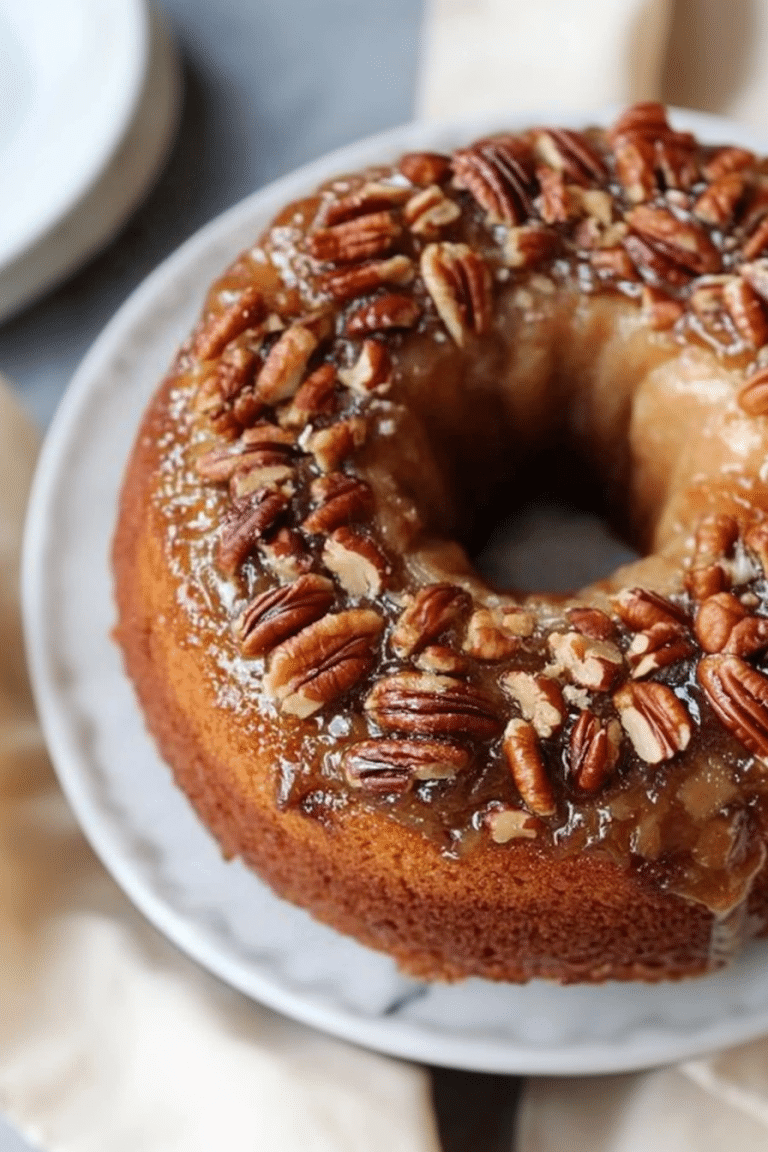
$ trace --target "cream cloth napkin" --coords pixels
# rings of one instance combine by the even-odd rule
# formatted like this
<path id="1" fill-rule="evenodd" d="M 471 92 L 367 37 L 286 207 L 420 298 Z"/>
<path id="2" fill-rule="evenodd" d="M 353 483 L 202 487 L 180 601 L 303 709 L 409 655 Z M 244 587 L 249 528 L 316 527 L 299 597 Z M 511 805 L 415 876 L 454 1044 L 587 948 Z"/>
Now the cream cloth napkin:
<path id="1" fill-rule="evenodd" d="M 419 101 L 423 115 L 439 118 L 499 109 L 596 109 L 611 104 L 653 98 L 734 117 L 768 129 L 768 2 L 762 0 L 463 0 L 428 0 Z M 639 1075 L 585 1079 L 542 1079 L 529 1082 L 521 1099 L 516 1152 L 721 1152 L 725 1148 L 748 1152 L 768 1149 L 768 1043 L 768 1039 L 670 1069 Z"/>
<path id="2" fill-rule="evenodd" d="M 50 1152 L 290 1152 L 434 1152 L 437 1148 L 427 1076 L 421 1069 L 354 1048 L 282 1018 L 228 989 L 171 947 L 132 908 L 89 850 L 58 788 L 45 753 L 27 685 L 19 616 L 18 573 L 21 527 L 39 438 L 0 378 L 0 1109 L 36 1144 Z"/>

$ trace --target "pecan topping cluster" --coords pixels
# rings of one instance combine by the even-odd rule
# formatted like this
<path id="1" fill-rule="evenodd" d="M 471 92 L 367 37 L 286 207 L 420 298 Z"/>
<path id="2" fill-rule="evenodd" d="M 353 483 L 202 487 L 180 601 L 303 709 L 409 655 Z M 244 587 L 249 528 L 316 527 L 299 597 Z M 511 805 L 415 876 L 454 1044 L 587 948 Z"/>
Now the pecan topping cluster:
<path id="1" fill-rule="evenodd" d="M 250 284 L 226 285 L 201 322 L 188 351 L 196 373 L 195 416 L 204 432 L 195 466 L 200 482 L 223 489 L 228 509 L 216 529 L 215 563 L 237 589 L 231 629 L 243 661 L 261 662 L 263 694 L 282 715 L 316 724 L 335 710 L 355 716 L 335 762 L 338 779 L 357 796 L 400 799 L 465 786 L 474 828 L 496 844 L 536 840 L 563 820 L 566 808 L 610 792 L 624 774 L 673 772 L 695 746 L 697 725 L 718 723 L 741 757 L 768 758 L 768 615 L 765 608 L 768 526 L 719 515 L 699 525 L 683 587 L 672 597 L 633 587 L 607 603 L 572 605 L 544 627 L 536 611 L 507 597 L 480 597 L 460 580 L 417 585 L 382 527 L 380 495 L 366 465 L 375 449 L 381 415 L 396 398 L 402 351 L 410 339 L 430 336 L 464 356 L 493 332 L 499 287 L 569 277 L 590 292 L 619 292 L 634 300 L 651 330 L 703 340 L 748 365 L 733 404 L 749 420 L 768 415 L 768 366 L 758 353 L 768 337 L 768 177 L 751 152 L 706 146 L 669 126 L 663 107 L 648 103 L 631 109 L 607 132 L 547 128 L 484 139 L 449 156 L 414 152 L 390 170 L 338 182 L 319 192 L 292 241 L 294 263 L 280 268 L 281 288 L 268 297 Z"/>

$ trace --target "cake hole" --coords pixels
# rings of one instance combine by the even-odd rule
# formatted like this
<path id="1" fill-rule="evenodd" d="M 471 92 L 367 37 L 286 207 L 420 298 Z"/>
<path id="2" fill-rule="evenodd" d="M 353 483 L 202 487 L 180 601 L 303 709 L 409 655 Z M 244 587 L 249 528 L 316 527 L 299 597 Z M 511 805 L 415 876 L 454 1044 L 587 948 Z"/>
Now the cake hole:
<path id="1" fill-rule="evenodd" d="M 617 568 L 638 559 L 638 552 L 618 532 L 617 499 L 612 500 L 591 465 L 564 447 L 558 454 L 546 453 L 525 468 L 525 479 L 498 491 L 483 515 L 478 517 L 469 547 L 477 571 L 491 586 L 517 592 L 570 593 L 610 575 Z"/>

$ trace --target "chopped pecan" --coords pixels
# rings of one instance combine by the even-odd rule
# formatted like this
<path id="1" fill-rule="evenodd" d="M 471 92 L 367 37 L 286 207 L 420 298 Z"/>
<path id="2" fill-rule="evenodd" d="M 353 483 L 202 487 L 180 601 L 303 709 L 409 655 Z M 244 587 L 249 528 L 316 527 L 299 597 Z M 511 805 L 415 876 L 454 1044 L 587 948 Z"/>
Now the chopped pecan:
<path id="1" fill-rule="evenodd" d="M 392 366 L 388 350 L 382 342 L 367 338 L 363 343 L 358 359 L 350 368 L 339 370 L 339 378 L 346 387 L 362 396 L 373 392 L 384 393 L 390 388 Z"/>
<path id="2" fill-rule="evenodd" d="M 688 746 L 692 733 L 691 719 L 684 705 L 667 685 L 654 681 L 632 681 L 627 683 L 614 694 L 613 699 L 620 716 L 622 726 L 627 733 L 639 757 L 649 764 L 657 764 L 669 759 Z"/>
<path id="3" fill-rule="evenodd" d="M 282 493 L 269 489 L 261 489 L 234 501 L 224 521 L 218 547 L 217 558 L 218 566 L 225 575 L 233 575 L 255 547 L 260 538 L 273 526 L 288 505 L 288 498 Z"/>
<path id="4" fill-rule="evenodd" d="M 708 180 L 713 182 L 730 173 L 734 173 L 753 166 L 755 159 L 754 153 L 735 146 L 725 146 L 714 149 L 702 169 L 703 176 Z"/>
<path id="5" fill-rule="evenodd" d="M 453 743 L 434 740 L 409 740 L 381 739 L 364 741 L 351 746 L 344 755 L 343 767 L 346 780 L 351 786 L 375 793 L 406 792 L 412 788 L 414 781 L 453 778 L 469 764 L 469 754 L 465 749 Z"/>
<path id="6" fill-rule="evenodd" d="M 351 609 L 344 612 L 324 616 L 285 641 L 274 650 L 263 682 L 265 693 L 277 702 L 283 712 L 303 718 L 312 714 L 350 689 L 371 670 L 376 657 L 376 643 L 384 625 L 383 619 L 376 612 L 366 609 Z"/>
<path id="7" fill-rule="evenodd" d="M 743 243 L 741 249 L 741 255 L 746 261 L 751 261 L 763 254 L 768 246 L 768 214 L 758 221 Z"/>
<path id="8" fill-rule="evenodd" d="M 310 533 L 328 533 L 341 526 L 368 517 L 373 510 L 374 503 L 373 493 L 369 485 L 356 478 L 340 472 L 324 475 L 311 483 L 311 496 L 318 506 L 307 516 L 302 525 L 303 529 Z"/>
<path id="9" fill-rule="evenodd" d="M 700 605 L 694 621 L 694 631 L 703 650 L 708 653 L 717 653 L 723 650 L 735 626 L 748 615 L 747 610 L 733 594 L 728 592 L 719 592 L 705 599 Z"/>
<path id="10" fill-rule="evenodd" d="M 309 252 L 317 260 L 335 263 L 352 263 L 382 255 L 391 250 L 401 235 L 402 228 L 390 211 L 378 211 L 321 229 L 308 236 L 307 244 Z"/>
<path id="11" fill-rule="evenodd" d="M 451 175 L 451 162 L 450 157 L 438 153 L 420 152 L 403 155 L 398 164 L 399 170 L 411 184 L 423 187 L 444 182 Z"/>
<path id="12" fill-rule="evenodd" d="M 614 638 L 616 633 L 616 626 L 609 616 L 601 610 L 593 607 L 576 607 L 568 610 L 567 615 L 569 621 L 575 630 L 592 639 L 603 640 L 609 640 Z"/>
<path id="13" fill-rule="evenodd" d="M 723 648 L 724 653 L 745 657 L 764 651 L 768 648 L 768 618 L 760 616 L 748 616 L 735 624 Z"/>
<path id="14" fill-rule="evenodd" d="M 569 742 L 569 766 L 571 775 L 577 787 L 585 792 L 597 792 L 609 779 L 618 761 L 622 735 L 621 725 L 615 720 L 604 722 L 587 709 L 580 714 L 571 731 Z"/>
<path id="15" fill-rule="evenodd" d="M 305 574 L 290 584 L 267 590 L 255 598 L 236 619 L 233 624 L 233 632 L 246 656 L 260 656 L 270 651 L 278 645 L 327 613 L 333 603 L 335 596 L 333 583 L 324 577 L 313 574 Z"/>
<path id="16" fill-rule="evenodd" d="M 308 571 L 312 563 L 312 558 L 300 533 L 294 529 L 281 528 L 267 540 L 261 542 L 259 549 L 265 564 L 279 579 L 290 581 Z"/>
<path id="17" fill-rule="evenodd" d="M 748 190 L 748 183 L 745 176 L 737 172 L 729 172 L 714 180 L 697 199 L 693 208 L 694 215 L 707 224 L 721 228 L 728 225 L 735 217 L 745 198 Z"/>
<path id="18" fill-rule="evenodd" d="M 636 587 L 622 590 L 614 599 L 613 603 L 617 614 L 624 624 L 633 631 L 644 631 L 661 622 L 687 625 L 689 621 L 686 611 L 668 599 L 650 590 Z"/>
<path id="19" fill-rule="evenodd" d="M 503 844 L 513 840 L 522 839 L 535 839 L 539 833 L 541 825 L 535 816 L 522 809 L 501 804 L 486 811 L 483 821 L 484 826 L 488 828 L 492 840 L 496 843 Z"/>
<path id="20" fill-rule="evenodd" d="M 685 581 L 686 587 L 695 602 L 700 602 L 726 589 L 729 583 L 724 567 L 720 564 L 710 564 L 691 568 L 686 574 Z"/>
<path id="21" fill-rule="evenodd" d="M 291 496 L 295 490 L 292 481 L 295 474 L 295 470 L 292 464 L 285 462 L 262 465 L 253 462 L 238 469 L 232 476 L 229 487 L 231 496 L 235 499 L 245 496 L 259 489 L 278 489 Z"/>
<path id="22" fill-rule="evenodd" d="M 531 268 L 547 260 L 554 255 L 560 244 L 559 236 L 554 230 L 534 224 L 510 228 L 504 243 L 503 256 L 506 265 L 513 268 Z"/>
<path id="23" fill-rule="evenodd" d="M 727 730 L 754 755 L 763 758 L 768 756 L 768 678 L 738 656 L 722 654 L 707 656 L 700 661 L 697 670 L 697 677 L 715 714 Z"/>
<path id="24" fill-rule="evenodd" d="M 652 143 L 644 139 L 627 136 L 617 140 L 614 146 L 614 152 L 617 178 L 624 189 L 629 200 L 635 203 L 640 203 L 649 199 L 653 196 L 657 188 L 655 168 L 655 150 Z"/>
<path id="25" fill-rule="evenodd" d="M 441 229 L 456 221 L 461 215 L 460 206 L 446 195 L 438 185 L 434 184 L 416 193 L 406 204 L 403 211 L 403 216 L 411 231 L 416 235 L 433 238 L 439 235 Z"/>
<path id="26" fill-rule="evenodd" d="M 523 801 L 532 812 L 540 816 L 552 815 L 556 808 L 554 795 L 541 754 L 536 733 L 532 725 L 523 720 L 513 718 L 508 723 L 504 731 L 503 750 L 515 784 Z"/>
<path id="27" fill-rule="evenodd" d="M 718 272 L 721 266 L 720 254 L 703 228 L 691 221 L 687 223 L 680 220 L 667 209 L 641 204 L 627 212 L 627 221 L 638 238 L 674 270 L 682 274 L 683 280 L 699 275 Z M 630 240 L 634 238 L 628 235 L 625 245 L 633 258 L 642 251 L 637 245 L 634 252 L 630 247 Z M 641 269 L 646 268 L 653 272 L 658 270 L 649 259 L 646 264 L 641 263 Z M 668 270 L 663 277 L 679 283 L 680 276 L 673 280 Z"/>
<path id="28" fill-rule="evenodd" d="M 321 278 L 319 287 L 338 301 L 345 301 L 365 294 L 386 285 L 405 285 L 413 280 L 415 273 L 413 262 L 405 255 L 396 255 L 384 260 L 380 260 L 332 271 Z"/>
<path id="29" fill-rule="evenodd" d="M 738 405 L 747 415 L 756 417 L 768 414 L 768 368 L 753 368 L 736 397 Z M 764 358 L 762 352 L 758 360 L 762 361 Z M 765 475 L 761 470 L 761 480 Z"/>
<path id="30" fill-rule="evenodd" d="M 352 192 L 340 198 L 333 198 L 327 201 L 321 210 L 321 218 L 324 225 L 333 226 L 362 217 L 367 217 L 402 205 L 410 194 L 409 190 L 399 185 L 374 182 L 369 182 Z"/>
<path id="31" fill-rule="evenodd" d="M 419 672 L 406 671 L 384 677 L 376 683 L 364 704 L 365 709 L 380 727 L 408 733 L 435 736 L 461 735 L 473 739 L 489 739 L 499 734 L 501 724 L 493 703 L 483 691 L 473 685 L 451 677 Z"/>
<path id="32" fill-rule="evenodd" d="M 532 214 L 532 197 L 535 192 L 534 167 L 532 152 L 527 142 L 513 136 L 500 136 L 495 138 L 478 141 L 472 147 L 456 151 L 453 156 L 454 185 L 468 191 L 487 215 L 487 223 L 512 225 L 521 223 Z"/>
<path id="33" fill-rule="evenodd" d="M 744 278 L 731 277 L 724 286 L 723 295 L 724 302 L 736 330 L 746 345 L 753 348 L 760 348 L 768 339 L 768 321 L 761 298 Z"/>
<path id="34" fill-rule="evenodd" d="M 228 343 L 247 329 L 259 323 L 264 317 L 266 310 L 262 295 L 255 286 L 250 285 L 243 289 L 236 300 L 220 311 L 215 311 L 208 315 L 195 337 L 193 347 L 194 354 L 201 360 L 213 359 L 219 355 Z"/>
<path id="35" fill-rule="evenodd" d="M 466 245 L 445 242 L 428 244 L 421 255 L 421 269 L 422 277 L 440 318 L 457 344 L 463 346 L 468 332 L 482 334 L 489 329 L 491 314 L 491 282 L 489 270 L 484 260 Z"/>
<path id="36" fill-rule="evenodd" d="M 721 514 L 707 517 L 701 522 L 696 532 L 694 555 L 691 568 L 686 575 L 686 588 L 697 602 L 728 588 L 729 579 L 722 561 L 730 554 L 738 537 L 739 529 L 736 520 L 730 516 Z"/>
<path id="37" fill-rule="evenodd" d="M 429 645 L 416 655 L 413 659 L 414 665 L 423 671 L 438 674 L 443 674 L 457 676 L 463 676 L 468 673 L 470 666 L 469 660 L 447 647 L 439 645 Z"/>
<path id="38" fill-rule="evenodd" d="M 643 288 L 642 295 L 642 307 L 643 317 L 647 325 L 655 331 L 662 331 L 670 329 L 684 315 L 685 309 L 683 304 L 665 292 L 659 289 L 646 284 Z"/>
<path id="39" fill-rule="evenodd" d="M 395 293 L 386 293 L 375 298 L 351 313 L 346 322 L 346 331 L 349 336 L 356 336 L 394 329 L 411 329 L 418 321 L 421 314 L 421 307 L 413 297 Z"/>
<path id="40" fill-rule="evenodd" d="M 624 668 L 624 657 L 619 648 L 609 641 L 593 640 L 577 632 L 551 633 L 547 639 L 556 663 L 556 669 L 565 671 L 574 682 L 583 687 L 605 692 L 611 687 Z"/>
<path id="41" fill-rule="evenodd" d="M 744 279 L 763 301 L 768 301 L 768 260 L 763 258 L 750 261 L 742 264 L 739 269 L 740 276 Z"/>
<path id="42" fill-rule="evenodd" d="M 513 671 L 501 676 L 500 684 L 505 693 L 519 705 L 523 718 L 531 722 L 539 737 L 548 738 L 560 729 L 565 720 L 566 710 L 561 688 L 556 681 L 546 676 L 517 671 Z"/>
<path id="43" fill-rule="evenodd" d="M 636 633 L 626 653 L 626 657 L 634 679 L 640 679 L 661 668 L 688 658 L 694 654 L 695 648 L 690 639 L 687 629 L 681 625 L 671 621 L 659 621 L 645 630 Z"/>
<path id="44" fill-rule="evenodd" d="M 258 376 L 256 387 L 257 398 L 269 405 L 274 405 L 294 395 L 299 387 L 309 359 L 319 343 L 314 334 L 307 328 L 299 324 L 295 324 L 284 331 L 270 351 Z"/>
<path id="45" fill-rule="evenodd" d="M 298 389 L 290 405 L 280 414 L 281 423 L 288 428 L 303 427 L 307 422 L 308 418 L 319 415 L 331 414 L 335 407 L 336 370 L 333 364 L 325 363 L 307 376 Z"/>
<path id="46" fill-rule="evenodd" d="M 582 185 L 601 184 L 607 181 L 608 173 L 606 166 L 600 154 L 583 133 L 565 129 L 548 129 L 536 134 L 536 149 L 541 159 L 556 170 L 563 171 L 571 182 Z"/>
<path id="47" fill-rule="evenodd" d="M 380 593 L 391 570 L 391 566 L 377 544 L 366 535 L 346 527 L 339 527 L 326 541 L 323 552 L 323 561 L 327 568 L 336 575 L 343 588 L 352 596 L 376 596 Z"/>
<path id="48" fill-rule="evenodd" d="M 354 416 L 314 432 L 301 442 L 312 455 L 321 471 L 327 473 L 335 471 L 343 461 L 355 453 L 365 442 L 367 434 L 367 423 L 362 417 Z"/>
<path id="49" fill-rule="evenodd" d="M 589 257 L 590 263 L 601 279 L 607 279 L 633 282 L 639 279 L 635 265 L 629 254 L 623 247 L 613 246 L 592 251 Z"/>
<path id="50" fill-rule="evenodd" d="M 474 611 L 469 621 L 462 651 L 481 660 L 499 660 L 508 657 L 520 647 L 521 634 L 519 628 L 515 626 L 520 613 L 514 612 L 509 614 L 511 627 L 507 627 L 505 616 L 502 612 L 482 608 Z M 533 630 L 534 622 L 530 614 L 526 614 L 531 622 L 529 635 Z"/>
<path id="51" fill-rule="evenodd" d="M 540 193 L 535 203 L 542 219 L 548 224 L 565 223 L 582 215 L 582 202 L 578 194 L 578 187 L 567 183 L 563 172 L 548 168 L 537 168 L 537 176 L 540 187 Z"/>
<path id="52" fill-rule="evenodd" d="M 400 657 L 406 657 L 435 640 L 459 621 L 469 610 L 471 602 L 468 592 L 450 583 L 437 583 L 422 588 L 406 600 L 406 605 L 398 620 L 391 637 L 392 648 Z"/>

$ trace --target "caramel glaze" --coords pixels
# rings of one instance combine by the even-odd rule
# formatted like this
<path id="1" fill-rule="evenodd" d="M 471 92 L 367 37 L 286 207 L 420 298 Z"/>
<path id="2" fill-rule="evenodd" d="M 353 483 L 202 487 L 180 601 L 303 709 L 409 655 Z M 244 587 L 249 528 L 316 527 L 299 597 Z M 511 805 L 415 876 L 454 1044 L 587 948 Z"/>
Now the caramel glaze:
<path id="1" fill-rule="evenodd" d="M 718 252 L 717 273 L 661 272 L 625 238 L 650 238 L 625 226 L 639 197 L 626 174 L 621 132 L 553 135 L 523 134 L 520 157 L 539 157 L 522 209 L 519 183 L 510 185 L 517 218 L 500 221 L 471 164 L 431 157 L 443 197 L 461 210 L 425 234 L 403 227 L 382 251 L 334 259 L 311 238 L 334 228 L 334 210 L 373 186 L 408 191 L 409 162 L 339 179 L 286 210 L 210 291 L 201 322 L 145 416 L 126 478 L 114 551 L 120 639 L 149 724 L 177 778 L 228 854 L 240 854 L 280 893 L 423 975 L 450 979 L 472 974 L 516 981 L 540 974 L 566 980 L 667 977 L 705 971 L 726 961 L 742 938 L 764 932 L 768 886 L 764 847 L 768 822 L 768 677 L 763 670 L 768 637 L 747 649 L 703 624 L 703 603 L 758 620 L 767 615 L 760 526 L 768 508 L 764 419 L 738 401 L 746 381 L 761 380 L 760 317 L 749 328 L 736 308 L 738 215 L 706 230 L 691 209 L 711 185 L 702 174 L 723 153 L 655 125 L 656 139 L 685 151 L 691 170 L 678 188 L 658 181 L 639 201 L 695 224 Z M 477 509 L 546 442 L 567 443 L 589 462 L 644 558 L 569 599 L 536 595 L 522 599 L 484 585 L 462 549 Z M 236 622 L 259 595 L 309 572 L 333 580 L 331 615 L 362 609 L 375 624 L 357 675 L 317 703 L 283 692 L 276 670 L 291 634 L 260 654 L 248 653 Z M 210 472 L 211 453 L 268 424 L 296 431 L 289 476 L 266 484 L 286 498 L 278 515 L 232 564 L 221 560 L 233 496 Z M 327 561 L 326 532 L 301 529 L 319 502 L 311 486 L 331 470 L 366 482 L 371 505 L 343 519 L 383 557 L 382 588 L 354 589 Z M 296 380 L 270 404 L 258 391 L 272 349 L 292 323 L 317 337 L 300 379 L 327 363 L 335 370 L 331 402 L 300 420 L 295 413 Z M 545 224 L 546 159 L 565 189 L 606 191 L 593 232 L 625 224 L 614 247 L 636 258 L 634 270 L 605 276 L 587 241 L 587 210 Z M 725 668 L 728 655 L 759 677 L 748 739 L 714 702 L 701 667 Z M 615 663 L 598 686 L 549 637 L 581 635 L 573 610 L 599 608 Z M 426 752 L 434 743 L 455 755 L 451 774 L 356 771 L 356 747 L 390 749 L 393 741 Z M 451 585 L 462 604 L 435 633 L 404 645 L 397 631 L 413 597 L 431 585 Z M 396 703 L 394 722 L 379 701 L 380 685 L 406 672 L 443 699 L 453 683 L 481 712 L 435 717 L 423 700 Z M 616 594 L 639 588 L 673 632 L 678 657 L 644 669 L 637 635 L 646 633 Z M 389 258 L 395 252 L 413 262 L 409 278 L 340 300 L 330 298 L 328 273 Z M 437 296 L 423 253 L 430 243 L 438 257 L 463 244 L 487 272 L 488 311 L 467 285 L 473 264 L 448 279 L 448 304 Z M 617 751 L 596 785 L 577 775 L 574 728 L 584 711 L 610 733 Z M 510 671 L 555 682 L 563 710 L 552 731 L 503 685 Z M 215 381 L 226 350 L 247 350 L 255 402 L 236 411 Z M 353 317 L 393 292 L 418 306 L 402 326 L 357 332 Z M 310 436 L 357 417 L 365 437 L 330 468 Z M 370 390 L 343 385 L 366 339 L 386 348 L 388 371 Z M 677 712 L 639 721 L 622 694 L 624 685 L 662 685 Z M 532 223 L 558 239 L 539 259 L 521 266 L 508 238 Z M 255 285 L 259 298 L 248 323 L 211 356 L 212 336 Z M 304 540 L 301 570 L 276 566 L 274 536 L 287 526 Z M 534 789 L 509 742 L 522 728 L 543 778 Z M 472 620 L 489 611 L 499 652 L 472 642 Z M 436 645 L 455 667 L 425 672 L 424 649 Z M 747 157 L 742 170 L 762 189 L 761 163 Z M 720 304 L 696 310 L 695 292 L 703 285 Z M 574 167 L 574 147 L 593 157 L 591 173 Z M 722 538 L 719 554 L 706 549 L 715 525 Z M 680 251 L 653 238 L 665 260 Z M 404 195 L 389 212 L 409 214 Z"/>

